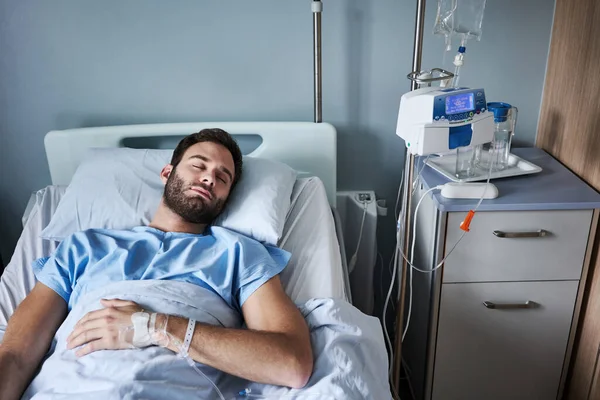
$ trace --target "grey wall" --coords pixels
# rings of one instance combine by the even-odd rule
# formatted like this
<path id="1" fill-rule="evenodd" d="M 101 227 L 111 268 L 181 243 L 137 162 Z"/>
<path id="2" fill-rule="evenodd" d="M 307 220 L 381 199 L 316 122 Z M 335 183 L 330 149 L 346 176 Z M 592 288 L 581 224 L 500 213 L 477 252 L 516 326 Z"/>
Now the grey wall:
<path id="1" fill-rule="evenodd" d="M 20 218 L 31 192 L 50 183 L 42 139 L 48 130 L 120 124 L 220 120 L 312 120 L 312 19 L 309 0 L 202 1 L 114 0 L 97 1 L 65 0 L 0 0 L 0 250 L 6 263 L 20 234 Z M 339 189 L 371 189 L 393 204 L 403 165 L 403 143 L 395 134 L 396 115 L 400 96 L 410 87 L 405 77 L 411 67 L 415 1 L 397 0 L 325 0 L 323 17 L 324 119 L 338 127 Z M 517 134 L 520 142 L 530 145 L 534 142 L 553 13 L 553 0 L 488 0 L 481 43 L 469 43 L 461 84 L 486 87 L 489 99 L 512 102 L 522 110 Z M 424 67 L 441 66 L 443 41 L 431 34 L 436 2 L 428 1 Z M 389 218 L 380 220 L 380 247 L 386 259 L 392 251 L 394 222 Z"/>

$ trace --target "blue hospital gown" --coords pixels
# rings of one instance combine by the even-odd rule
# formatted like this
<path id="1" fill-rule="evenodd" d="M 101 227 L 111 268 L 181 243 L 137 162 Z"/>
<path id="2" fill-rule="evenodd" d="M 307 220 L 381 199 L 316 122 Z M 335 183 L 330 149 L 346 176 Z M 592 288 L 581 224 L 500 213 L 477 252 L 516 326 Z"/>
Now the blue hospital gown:
<path id="1" fill-rule="evenodd" d="M 174 232 L 165 232 L 148 226 L 141 226 L 128 230 L 114 230 L 92 229 L 76 233 L 64 239 L 52 255 L 34 262 L 34 272 L 38 281 L 52 289 L 67 302 L 70 311 L 76 303 L 79 297 L 112 282 L 130 280 L 176 280 L 199 285 L 216 293 L 232 308 L 240 311 L 243 304 L 256 289 L 283 270 L 290 258 L 290 253 L 275 247 L 264 245 L 252 239 L 220 227 L 209 227 L 204 235 Z"/>

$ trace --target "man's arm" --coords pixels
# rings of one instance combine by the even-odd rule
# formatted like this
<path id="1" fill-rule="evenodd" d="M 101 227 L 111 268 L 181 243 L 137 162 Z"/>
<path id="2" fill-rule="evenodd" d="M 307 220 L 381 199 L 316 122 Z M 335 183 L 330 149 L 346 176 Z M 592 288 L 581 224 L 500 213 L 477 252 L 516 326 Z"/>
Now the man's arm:
<path id="1" fill-rule="evenodd" d="M 226 372 L 252 381 L 298 388 L 304 387 L 312 374 L 313 358 L 308 328 L 305 321 L 297 308 L 285 293 L 277 276 L 265 283 L 250 296 L 241 308 L 249 330 L 224 328 L 197 322 L 188 354 L 196 361 Z M 107 308 L 89 313 L 81 319 L 68 339 L 68 349 L 87 344 L 76 353 L 79 357 L 98 350 L 128 348 L 118 333 L 121 328 L 131 326 L 131 314 L 141 311 L 141 307 L 131 301 L 115 300 L 103 300 L 102 304 Z M 169 315 L 167 327 L 167 333 L 183 342 L 187 329 L 188 319 Z M 165 314 L 158 314 L 155 326 L 164 326 L 166 318 Z M 179 352 L 177 345 L 171 340 L 167 347 L 174 352 Z"/>
<path id="2" fill-rule="evenodd" d="M 306 385 L 312 373 L 313 358 L 308 327 L 300 312 L 283 290 L 279 277 L 276 276 L 265 283 L 247 299 L 242 308 L 248 330 L 230 329 L 197 323 L 188 354 L 196 361 L 213 367 L 233 375 L 257 382 L 300 388 Z M 187 330 L 188 319 L 169 316 L 167 331 L 182 341 Z M 172 351 L 179 352 L 173 343 L 168 346 Z"/>
<path id="3" fill-rule="evenodd" d="M 9 321 L 3 341 L 0 345 L 0 399 L 6 400 L 19 399 L 32 378 L 42 359 L 49 348 L 52 338 L 67 315 L 67 305 L 63 298 L 51 289 L 38 282 L 35 287 L 19 306 Z"/>

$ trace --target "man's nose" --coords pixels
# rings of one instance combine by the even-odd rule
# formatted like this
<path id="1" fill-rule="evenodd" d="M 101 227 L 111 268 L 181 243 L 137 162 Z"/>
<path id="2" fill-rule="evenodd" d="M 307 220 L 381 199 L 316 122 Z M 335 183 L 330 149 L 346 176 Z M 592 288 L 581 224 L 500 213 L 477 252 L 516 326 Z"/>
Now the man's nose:
<path id="1" fill-rule="evenodd" d="M 202 183 L 209 185 L 211 187 L 215 186 L 214 185 L 215 179 L 214 173 L 210 172 L 206 172 L 202 177 Z"/>

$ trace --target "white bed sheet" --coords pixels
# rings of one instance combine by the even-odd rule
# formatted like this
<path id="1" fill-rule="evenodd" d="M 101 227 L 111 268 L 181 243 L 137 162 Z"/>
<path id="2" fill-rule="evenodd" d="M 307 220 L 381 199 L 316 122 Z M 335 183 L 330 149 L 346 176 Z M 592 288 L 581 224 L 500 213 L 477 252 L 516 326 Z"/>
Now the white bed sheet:
<path id="1" fill-rule="evenodd" d="M 332 211 L 328 201 L 325 188 L 321 180 L 314 178 L 297 179 L 292 195 L 292 203 L 285 222 L 283 236 L 280 242 L 280 246 L 292 254 L 289 264 L 281 274 L 281 279 L 287 294 L 295 303 L 303 303 L 312 298 L 333 298 L 348 299 L 346 287 L 347 274 L 344 270 Z"/>
<path id="2" fill-rule="evenodd" d="M 31 267 L 33 261 L 38 258 L 50 255 L 56 249 L 57 243 L 39 238 L 41 232 L 49 222 L 66 188 L 65 186 L 49 186 L 34 193 L 35 201 L 10 261 L 3 272 L 0 282 L 0 340 L 3 335 L 7 321 L 18 305 L 35 285 L 36 280 Z"/>
<path id="3" fill-rule="evenodd" d="M 297 303 L 302 303 L 311 298 L 336 298 L 347 299 L 344 270 L 342 264 L 339 245 L 336 234 L 334 221 L 323 183 L 317 178 L 305 178 L 297 180 L 292 193 L 292 203 L 287 218 L 280 246 L 292 254 L 289 264 L 283 271 L 281 278 L 287 294 Z M 38 258 L 48 256 L 55 250 L 57 243 L 39 238 L 40 233 L 49 222 L 67 186 L 49 186 L 35 193 L 35 202 L 29 215 L 10 262 L 6 267 L 0 282 L 0 342 L 8 320 L 18 305 L 35 285 L 36 280 L 31 267 L 33 261 Z"/>

